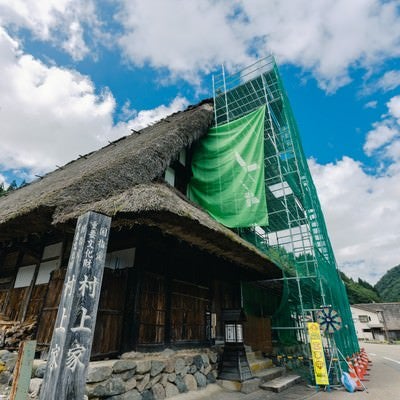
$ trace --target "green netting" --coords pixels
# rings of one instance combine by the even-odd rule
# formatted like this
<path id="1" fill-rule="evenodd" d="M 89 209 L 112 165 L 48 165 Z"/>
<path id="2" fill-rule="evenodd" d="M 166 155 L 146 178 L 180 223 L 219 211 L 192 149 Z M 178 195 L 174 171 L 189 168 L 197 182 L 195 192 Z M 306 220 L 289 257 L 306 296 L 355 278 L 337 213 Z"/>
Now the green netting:
<path id="1" fill-rule="evenodd" d="M 247 227 L 257 225 L 267 225 L 268 219 L 265 194 L 264 175 L 264 133 L 265 105 L 257 110 L 235 120 L 211 129 L 206 137 L 197 144 L 192 161 L 192 168 L 193 176 L 189 185 L 188 192 L 189 198 L 204 207 L 212 217 L 227 227 Z"/>
<path id="2" fill-rule="evenodd" d="M 350 355 L 359 349 L 346 292 L 338 271 L 315 187 L 309 170 L 300 139 L 296 122 L 275 63 L 272 57 L 228 77 L 224 75 L 214 77 L 214 91 L 215 119 L 217 127 L 236 120 L 266 105 L 266 113 L 264 123 L 264 180 L 266 200 L 268 207 L 268 225 L 235 230 L 244 238 L 254 244 L 284 270 L 285 278 L 278 282 L 265 282 L 243 286 L 244 305 L 247 311 L 256 315 L 265 315 L 273 309 L 277 310 L 272 316 L 274 336 L 279 345 L 291 346 L 297 344 L 306 351 L 307 347 L 306 321 L 315 319 L 316 312 L 323 305 L 331 305 L 340 315 L 343 321 L 341 329 L 334 334 L 335 344 L 344 355 Z M 275 309 L 277 297 L 282 298 L 281 305 Z M 273 307 L 267 306 L 268 301 Z"/>

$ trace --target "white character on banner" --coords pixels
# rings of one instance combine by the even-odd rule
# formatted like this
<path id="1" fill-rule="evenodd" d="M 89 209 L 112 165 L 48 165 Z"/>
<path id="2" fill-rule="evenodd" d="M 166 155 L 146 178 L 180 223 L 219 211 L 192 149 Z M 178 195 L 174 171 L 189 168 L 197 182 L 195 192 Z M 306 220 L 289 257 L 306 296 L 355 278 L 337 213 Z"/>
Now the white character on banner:
<path id="1" fill-rule="evenodd" d="M 58 360 L 60 352 L 60 347 L 58 344 L 54 344 L 56 345 L 51 349 L 49 357 L 49 367 L 52 369 L 57 369 L 58 365 Z"/>
<path id="2" fill-rule="evenodd" d="M 109 230 L 105 227 L 101 227 L 103 228 L 100 228 L 100 236 L 107 237 L 108 231 Z"/>
<path id="3" fill-rule="evenodd" d="M 65 333 L 64 321 L 67 317 L 66 309 L 67 308 L 63 307 L 63 310 L 60 322 L 60 325 L 55 329 L 56 333 Z"/>
<path id="4" fill-rule="evenodd" d="M 66 359 L 66 366 L 74 373 L 77 366 L 82 367 L 83 369 L 84 365 L 81 360 L 84 355 L 86 351 L 86 348 L 80 344 L 77 340 L 75 340 L 72 345 L 72 346 L 68 351 Z"/>
<path id="5" fill-rule="evenodd" d="M 85 327 L 85 322 L 91 320 L 91 316 L 87 315 L 87 310 L 85 307 L 81 307 L 82 312 L 81 316 L 81 320 L 79 326 L 71 328 L 72 333 L 73 332 L 77 332 L 81 331 L 82 332 L 86 332 L 90 333 L 91 332 L 91 328 Z"/>
<path id="6" fill-rule="evenodd" d="M 72 294 L 73 293 L 74 285 L 76 281 L 76 279 L 75 275 L 72 275 L 72 277 L 68 276 L 67 283 L 66 281 L 65 288 L 65 295 L 67 296 Z"/>
<path id="7" fill-rule="evenodd" d="M 79 282 L 79 293 L 80 291 L 82 297 L 84 297 L 86 293 L 88 290 L 88 294 L 91 298 L 95 298 L 96 293 L 99 282 L 96 276 L 91 279 L 93 280 L 89 280 L 87 275 L 85 273 L 84 278 L 84 279 Z"/>

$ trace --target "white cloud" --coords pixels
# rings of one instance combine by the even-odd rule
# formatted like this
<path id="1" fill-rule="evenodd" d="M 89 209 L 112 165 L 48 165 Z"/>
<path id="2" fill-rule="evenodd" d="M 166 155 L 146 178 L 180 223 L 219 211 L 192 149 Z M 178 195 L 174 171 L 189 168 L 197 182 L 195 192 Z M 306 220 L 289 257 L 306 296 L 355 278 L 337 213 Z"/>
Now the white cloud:
<path id="1" fill-rule="evenodd" d="M 382 159 L 386 159 L 392 162 L 400 161 L 398 148 L 400 145 L 400 96 L 393 96 L 387 104 L 388 113 L 382 116 L 382 120 L 373 124 L 373 129 L 368 132 L 365 144 L 364 145 L 364 150 L 369 157 L 376 152 L 380 151 L 379 155 Z"/>
<path id="2" fill-rule="evenodd" d="M 319 164 L 313 159 L 309 163 L 317 189 L 339 265 L 345 272 L 354 278 L 360 277 L 374 283 L 390 268 L 400 263 L 400 255 L 398 251 L 400 239 L 400 96 L 393 96 L 387 104 L 388 112 L 382 116 L 380 120 L 373 124 L 373 129 L 367 133 L 364 150 L 368 156 L 376 157 L 381 166 L 373 175 L 366 172 L 362 164 L 349 157 L 343 157 L 340 161 L 323 165 Z"/>
<path id="3" fill-rule="evenodd" d="M 183 2 L 178 0 L 149 2 L 140 0 L 124 1 L 124 8 L 119 17 L 125 29 L 125 34 L 120 38 L 120 43 L 127 57 L 136 65 L 147 63 L 156 68 L 166 68 L 174 75 L 196 81 L 197 72 L 209 73 L 215 66 L 225 62 L 232 64 L 247 63 L 252 59 L 246 55 L 246 44 L 238 31 L 234 29 L 235 24 L 229 19 L 232 10 L 237 2 L 232 2 L 231 7 L 224 2 L 207 0 L 203 1 L 187 1 Z"/>
<path id="4" fill-rule="evenodd" d="M 400 263 L 398 248 L 400 241 L 400 181 L 400 170 L 395 174 L 386 174 L 378 176 L 371 176 L 364 171 L 360 163 L 348 157 L 344 156 L 342 160 L 324 165 L 319 164 L 313 159 L 309 163 L 326 221 L 328 230 L 339 266 L 345 273 L 355 278 L 360 277 L 374 283 L 390 268 Z"/>
<path id="5" fill-rule="evenodd" d="M 396 119 L 397 119 L 397 123 L 400 124 L 400 95 L 399 95 L 391 98 L 387 104 L 390 115 L 391 116 Z"/>
<path id="6" fill-rule="evenodd" d="M 7 0 L 0 0 L 0 24 L 4 27 L 16 30 L 22 28 L 29 29 L 32 33 L 34 37 L 43 41 L 49 41 L 56 45 L 59 45 L 76 60 L 80 60 L 86 56 L 90 51 L 84 39 L 84 27 L 90 29 L 92 38 L 100 34 L 100 22 L 97 16 L 95 4 L 92 0 L 83 1 L 77 0 L 15 0 L 11 1 Z"/>
<path id="7" fill-rule="evenodd" d="M 389 120 L 384 122 L 374 123 L 374 129 L 369 132 L 368 131 L 367 140 L 364 146 L 364 150 L 369 157 L 375 151 L 381 148 L 389 143 L 400 133 L 396 127 L 390 126 L 388 124 Z"/>
<path id="8" fill-rule="evenodd" d="M 139 130 L 165 117 L 183 109 L 187 107 L 188 103 L 187 99 L 182 97 L 178 96 L 168 106 L 162 105 L 154 109 L 150 110 L 143 110 L 138 112 L 135 118 L 128 123 L 130 127 L 136 130 Z"/>
<path id="9" fill-rule="evenodd" d="M 298 65 L 306 71 L 311 71 L 325 90 L 332 91 L 350 81 L 349 69 L 359 67 L 370 70 L 384 61 L 400 55 L 400 16 L 397 1 L 359 0 L 350 1 L 300 0 L 295 2 L 287 0 L 254 0 L 250 1 L 238 0 L 229 3 L 209 0 L 184 2 L 177 0 L 164 1 L 124 0 L 119 18 L 126 31 L 119 41 L 127 58 L 136 65 L 147 63 L 156 68 L 165 68 L 175 75 L 196 81 L 196 73 L 207 73 L 223 62 L 229 65 L 245 65 L 254 57 L 266 55 L 272 51 L 280 62 Z"/>
<path id="10" fill-rule="evenodd" d="M 190 1 L 174 0 L 122 0 L 107 4 L 107 16 L 103 12 L 103 5 L 93 0 L 84 1 L 78 0 L 0 0 L 0 24 L 16 31 L 20 28 L 30 29 L 34 37 L 61 47 L 76 60 L 80 60 L 89 54 L 94 54 L 93 47 L 119 43 L 126 58 L 136 66 L 147 64 L 163 72 L 167 71 L 172 78 L 180 77 L 199 85 L 201 81 L 201 75 L 213 71 L 223 63 L 229 67 L 246 65 L 258 58 L 273 52 L 280 63 L 290 63 L 298 66 L 315 77 L 323 89 L 331 92 L 351 81 L 350 70 L 361 68 L 370 74 L 387 60 L 400 56 L 400 16 L 398 0 L 338 0 L 333 2 L 328 0 L 234 0 L 228 3 L 222 0 L 194 0 Z M 399 71 L 389 71 L 375 84 L 384 90 L 391 90 L 399 84 Z M 122 31 L 117 37 L 116 30 L 110 25 L 120 22 Z M 112 15 L 113 10 L 120 10 L 116 15 Z"/>
<path id="11" fill-rule="evenodd" d="M 47 65 L 22 51 L 18 43 L 9 37 L 5 30 L 0 30 L 0 103 L 0 165 L 4 170 L 25 168 L 30 171 L 31 175 L 43 173 L 67 162 L 81 154 L 97 149 L 108 141 L 129 134 L 129 127 L 139 128 L 170 113 L 182 109 L 187 103 L 186 99 L 178 97 L 168 106 L 161 106 L 155 109 L 137 113 L 136 118 L 114 126 L 113 119 L 116 104 L 113 96 L 107 88 L 97 94 L 93 83 L 89 78 L 73 70 Z"/>
<path id="12" fill-rule="evenodd" d="M 400 86 L 400 71 L 396 70 L 386 71 L 385 74 L 378 80 L 377 84 L 377 88 L 378 88 L 386 92 L 389 91 L 393 90 Z"/>
<path id="13" fill-rule="evenodd" d="M 372 108 L 372 109 L 376 108 L 378 103 L 378 102 L 374 100 L 372 101 L 367 102 L 364 106 L 364 108 Z"/>

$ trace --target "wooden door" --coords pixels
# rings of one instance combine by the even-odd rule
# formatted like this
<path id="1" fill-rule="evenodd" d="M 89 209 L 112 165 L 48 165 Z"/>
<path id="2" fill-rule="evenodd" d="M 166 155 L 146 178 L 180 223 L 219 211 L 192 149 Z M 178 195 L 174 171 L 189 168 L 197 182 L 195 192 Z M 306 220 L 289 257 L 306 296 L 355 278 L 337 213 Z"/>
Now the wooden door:
<path id="1" fill-rule="evenodd" d="M 92 356 L 97 358 L 107 356 L 111 356 L 119 353 L 121 348 L 122 333 L 125 301 L 126 297 L 128 269 L 116 270 L 105 268 L 104 272 L 100 299 L 92 348 Z"/>
<path id="2" fill-rule="evenodd" d="M 163 344 L 165 340 L 165 325 L 166 309 L 165 286 L 165 278 L 162 276 L 157 274 L 146 272 L 142 272 L 140 280 L 140 284 L 138 304 L 137 315 L 139 320 L 138 337 L 138 345 L 155 344 Z"/>
<path id="3" fill-rule="evenodd" d="M 171 343 L 177 343 L 187 341 L 197 341 L 201 342 L 206 340 L 206 314 L 209 309 L 210 304 L 209 295 L 210 297 L 209 288 L 186 282 L 173 280 L 171 290 Z"/>

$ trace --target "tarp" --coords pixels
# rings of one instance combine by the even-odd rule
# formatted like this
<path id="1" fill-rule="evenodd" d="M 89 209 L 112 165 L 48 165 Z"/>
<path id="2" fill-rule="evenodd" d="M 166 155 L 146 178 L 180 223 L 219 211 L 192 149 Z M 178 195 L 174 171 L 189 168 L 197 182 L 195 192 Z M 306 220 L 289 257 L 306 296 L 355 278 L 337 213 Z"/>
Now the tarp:
<path id="1" fill-rule="evenodd" d="M 201 140 L 194 152 L 192 163 L 193 176 L 190 183 L 188 195 L 190 199 L 205 208 L 212 217 L 227 227 L 249 227 L 255 225 L 266 226 L 268 222 L 264 176 L 264 131 L 265 105 L 257 110 L 241 118 L 220 126 L 211 129 L 206 137 Z"/>

